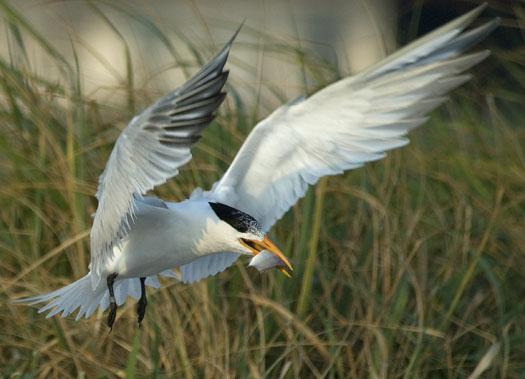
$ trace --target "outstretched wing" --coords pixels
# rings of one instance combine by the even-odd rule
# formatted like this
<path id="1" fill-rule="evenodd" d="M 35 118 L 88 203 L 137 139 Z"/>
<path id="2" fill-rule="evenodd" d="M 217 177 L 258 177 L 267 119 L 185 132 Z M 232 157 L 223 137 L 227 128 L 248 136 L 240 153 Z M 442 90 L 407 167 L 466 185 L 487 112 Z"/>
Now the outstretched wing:
<path id="1" fill-rule="evenodd" d="M 257 219 L 264 230 L 268 230 L 306 191 L 308 186 L 316 183 L 321 176 L 338 174 L 361 166 L 365 163 L 383 158 L 386 151 L 408 144 L 406 133 L 425 122 L 427 113 L 445 101 L 444 94 L 471 78 L 463 72 L 488 56 L 489 52 L 485 51 L 467 55 L 460 55 L 467 49 L 490 33 L 499 24 L 497 19 L 469 31 L 464 31 L 486 6 L 481 6 L 416 41 L 362 73 L 339 81 L 323 89 L 307 99 L 282 106 L 255 127 L 243 145 L 226 173 L 206 196 L 244 211 Z"/>
<path id="2" fill-rule="evenodd" d="M 113 246 L 127 234 L 134 210 L 134 197 L 138 197 L 170 178 L 178 174 L 178 168 L 188 162 L 192 158 L 190 148 L 200 137 L 202 130 L 213 120 L 215 111 L 225 98 L 225 94 L 222 90 L 229 72 L 223 69 L 237 31 L 223 49 L 195 75 L 181 87 L 158 101 L 134 118 L 118 138 L 103 173 L 100 178 L 97 196 L 99 202 L 91 232 L 91 257 L 92 285 L 96 286 L 105 263 L 112 258 Z"/>

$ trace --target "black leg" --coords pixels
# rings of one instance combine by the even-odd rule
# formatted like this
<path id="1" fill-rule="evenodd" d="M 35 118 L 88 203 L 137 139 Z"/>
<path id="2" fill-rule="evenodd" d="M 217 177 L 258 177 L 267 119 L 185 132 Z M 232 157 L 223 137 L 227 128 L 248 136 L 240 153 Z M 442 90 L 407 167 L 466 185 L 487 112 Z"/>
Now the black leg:
<path id="1" fill-rule="evenodd" d="M 145 277 L 141 277 L 140 279 L 141 289 L 141 296 L 138 302 L 137 307 L 137 315 L 139 327 L 141 326 L 141 323 L 144 317 L 147 304 L 146 292 L 145 285 Z"/>
<path id="2" fill-rule="evenodd" d="M 114 290 L 113 288 L 114 282 L 118 274 L 117 273 L 113 273 L 107 277 L 107 283 L 109 294 L 110 307 L 109 312 L 107 319 L 107 324 L 111 331 L 116 317 L 117 306 L 114 294 Z"/>

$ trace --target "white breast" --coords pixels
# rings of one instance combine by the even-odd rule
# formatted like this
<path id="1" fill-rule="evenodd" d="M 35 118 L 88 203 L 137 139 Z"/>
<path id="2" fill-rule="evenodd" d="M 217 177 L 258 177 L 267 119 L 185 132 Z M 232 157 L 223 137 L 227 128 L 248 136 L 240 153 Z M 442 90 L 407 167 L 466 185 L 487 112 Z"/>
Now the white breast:
<path id="1" fill-rule="evenodd" d="M 237 238 L 236 231 L 217 217 L 206 201 L 187 200 L 183 202 L 170 204 L 168 209 L 142 205 L 137 211 L 135 221 L 126 240 L 120 246 L 114 249 L 115 256 L 107 268 L 108 273 L 116 272 L 122 277 L 136 277 L 153 275 L 163 271 L 184 265 L 202 256 L 210 254 L 231 251 L 231 242 Z"/>

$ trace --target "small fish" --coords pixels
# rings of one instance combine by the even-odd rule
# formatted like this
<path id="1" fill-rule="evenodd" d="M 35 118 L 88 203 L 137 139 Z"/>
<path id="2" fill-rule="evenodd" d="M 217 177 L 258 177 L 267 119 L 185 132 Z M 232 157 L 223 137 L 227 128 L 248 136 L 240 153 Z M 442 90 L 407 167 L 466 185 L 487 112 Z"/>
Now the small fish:
<path id="1" fill-rule="evenodd" d="M 277 268 L 285 275 L 291 279 L 292 274 L 292 270 L 286 264 L 286 263 L 274 254 L 266 250 L 263 250 L 252 258 L 247 266 L 256 268 L 259 272 L 263 272 L 269 270 L 273 268 Z"/>

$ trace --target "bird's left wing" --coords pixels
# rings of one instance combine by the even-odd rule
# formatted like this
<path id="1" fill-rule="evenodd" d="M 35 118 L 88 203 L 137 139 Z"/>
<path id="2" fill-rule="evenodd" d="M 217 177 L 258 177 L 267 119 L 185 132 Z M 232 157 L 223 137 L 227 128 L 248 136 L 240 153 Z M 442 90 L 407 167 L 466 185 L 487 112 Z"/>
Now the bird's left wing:
<path id="1" fill-rule="evenodd" d="M 305 100 L 297 101 L 281 107 L 255 127 L 243 145 L 226 173 L 206 196 L 244 211 L 257 219 L 265 232 L 306 192 L 308 185 L 314 185 L 321 176 L 340 174 L 346 170 L 360 167 L 365 163 L 383 158 L 386 151 L 405 145 L 408 141 L 405 137 L 408 131 L 426 121 L 426 114 L 444 101 L 444 95 L 470 78 L 464 71 L 488 56 L 487 51 L 462 56 L 463 51 L 490 33 L 498 25 L 496 20 L 469 31 L 464 30 L 483 10 L 481 6 L 409 45 L 361 74 L 334 83 Z"/>
<path id="2" fill-rule="evenodd" d="M 223 49 L 193 77 L 177 90 L 158 101 L 134 118 L 118 138 L 103 173 L 100 178 L 97 192 L 98 204 L 91 232 L 91 268 L 94 287 L 98 282 L 102 269 L 107 261 L 112 258 L 113 247 L 127 234 L 133 215 L 135 197 L 139 197 L 156 186 L 163 183 L 168 179 L 178 174 L 178 168 L 188 162 L 192 158 L 190 148 L 200 137 L 202 130 L 213 120 L 215 111 L 224 99 L 225 94 L 222 90 L 229 72 L 223 69 L 236 33 Z"/>
<path id="3" fill-rule="evenodd" d="M 202 257 L 198 259 L 180 267 L 180 280 L 184 283 L 192 283 L 216 274 L 223 271 L 234 263 L 240 256 L 240 254 L 234 253 L 218 253 Z"/>

